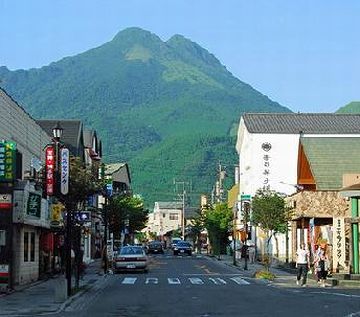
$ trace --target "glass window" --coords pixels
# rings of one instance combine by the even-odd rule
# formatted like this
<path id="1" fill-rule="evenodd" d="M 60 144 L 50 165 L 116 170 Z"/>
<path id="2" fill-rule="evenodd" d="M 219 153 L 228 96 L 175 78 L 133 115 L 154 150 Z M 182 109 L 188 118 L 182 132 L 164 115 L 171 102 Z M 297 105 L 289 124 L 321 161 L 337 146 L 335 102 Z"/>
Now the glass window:
<path id="1" fill-rule="evenodd" d="M 178 214 L 176 213 L 170 213 L 170 217 L 169 215 L 170 220 L 178 220 Z"/>
<path id="2" fill-rule="evenodd" d="M 28 253 L 29 255 L 29 234 L 28 232 L 24 232 L 24 262 L 28 262 L 29 260 Z"/>
<path id="3" fill-rule="evenodd" d="M 33 232 L 31 232 L 30 239 L 30 261 L 33 262 L 35 261 L 35 233 Z"/>

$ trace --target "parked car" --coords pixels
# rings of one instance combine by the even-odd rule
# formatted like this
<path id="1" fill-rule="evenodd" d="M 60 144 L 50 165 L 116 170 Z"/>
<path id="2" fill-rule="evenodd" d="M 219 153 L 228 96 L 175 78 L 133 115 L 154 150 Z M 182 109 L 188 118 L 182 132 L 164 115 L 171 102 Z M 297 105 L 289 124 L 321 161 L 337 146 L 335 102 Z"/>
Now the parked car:
<path id="1" fill-rule="evenodd" d="M 182 241 L 181 238 L 172 238 L 171 247 L 171 249 L 175 249 L 174 248 L 178 242 Z"/>
<path id="2" fill-rule="evenodd" d="M 152 241 L 148 244 L 147 248 L 147 252 L 153 254 L 159 253 L 163 254 L 164 252 L 163 246 L 161 242 L 159 241 Z"/>
<path id="3" fill-rule="evenodd" d="M 174 246 L 173 251 L 174 255 L 185 254 L 191 255 L 192 253 L 192 247 L 190 243 L 185 241 L 180 241 Z"/>
<path id="4" fill-rule="evenodd" d="M 147 273 L 148 269 L 148 259 L 143 247 L 137 246 L 125 246 L 121 248 L 121 249 L 115 257 L 114 262 L 114 269 L 116 272 L 123 271 L 132 271 L 141 270 Z"/>

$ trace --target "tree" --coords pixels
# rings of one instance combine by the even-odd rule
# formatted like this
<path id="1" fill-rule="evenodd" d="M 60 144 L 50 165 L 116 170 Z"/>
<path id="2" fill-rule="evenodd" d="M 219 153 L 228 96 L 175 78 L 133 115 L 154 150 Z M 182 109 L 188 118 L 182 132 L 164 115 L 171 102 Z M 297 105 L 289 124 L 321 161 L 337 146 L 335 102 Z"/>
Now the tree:
<path id="1" fill-rule="evenodd" d="M 132 234 L 145 228 L 148 217 L 149 212 L 144 206 L 142 199 L 138 197 L 132 196 L 116 196 L 111 198 L 108 210 L 108 218 L 109 228 L 111 232 L 113 232 L 115 238 L 120 238 L 120 234 L 121 230 L 127 227 L 129 234 Z"/>
<path id="2" fill-rule="evenodd" d="M 225 253 L 226 247 L 229 242 L 228 238 L 229 232 L 229 223 L 231 223 L 233 218 L 233 214 L 232 210 L 228 207 L 226 203 L 221 203 L 211 207 L 205 211 L 205 219 L 204 223 L 206 228 L 208 232 L 210 243 L 212 247 L 214 254 L 220 255 Z"/>
<path id="3" fill-rule="evenodd" d="M 276 256 L 279 256 L 277 233 L 286 233 L 288 230 L 288 221 L 290 221 L 292 213 L 290 209 L 286 206 L 284 196 L 274 191 L 268 190 L 258 190 L 255 196 L 253 197 L 251 205 L 252 209 L 252 215 L 251 220 L 254 225 L 258 226 L 266 233 L 267 239 L 267 253 L 269 253 L 269 244 L 272 236 L 274 236 L 276 243 Z"/>
<path id="4" fill-rule="evenodd" d="M 192 219 L 190 227 L 190 231 L 189 235 L 191 236 L 193 243 L 194 247 L 196 244 L 198 252 L 202 251 L 201 250 L 201 232 L 204 230 L 205 226 L 205 217 L 204 213 L 200 210 L 196 210 L 196 216 Z"/>

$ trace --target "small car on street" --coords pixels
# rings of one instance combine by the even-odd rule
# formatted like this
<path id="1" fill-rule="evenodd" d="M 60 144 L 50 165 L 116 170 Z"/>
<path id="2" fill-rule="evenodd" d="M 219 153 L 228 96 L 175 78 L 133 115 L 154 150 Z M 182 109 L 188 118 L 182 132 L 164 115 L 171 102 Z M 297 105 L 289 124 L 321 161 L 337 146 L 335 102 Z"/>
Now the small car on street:
<path id="1" fill-rule="evenodd" d="M 147 247 L 147 253 L 152 254 L 159 254 L 159 253 L 163 254 L 164 252 L 163 246 L 161 242 L 159 241 L 150 241 Z"/>
<path id="2" fill-rule="evenodd" d="M 148 269 L 148 259 L 143 247 L 139 246 L 123 246 L 115 257 L 114 262 L 114 269 L 116 272 L 125 271 L 134 271 L 141 270 L 147 273 Z"/>
<path id="3" fill-rule="evenodd" d="M 174 247 L 173 249 L 173 253 L 174 255 L 185 254 L 191 255 L 192 253 L 192 247 L 190 243 L 185 241 L 179 241 Z"/>

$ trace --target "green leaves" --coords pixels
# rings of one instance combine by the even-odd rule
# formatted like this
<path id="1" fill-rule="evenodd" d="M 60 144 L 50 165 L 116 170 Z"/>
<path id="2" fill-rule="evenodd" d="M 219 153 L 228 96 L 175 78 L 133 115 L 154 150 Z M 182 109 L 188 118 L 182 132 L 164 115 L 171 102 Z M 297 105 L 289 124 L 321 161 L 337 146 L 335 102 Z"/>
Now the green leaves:
<path id="1" fill-rule="evenodd" d="M 208 232 L 210 242 L 214 252 L 214 254 L 220 254 L 225 252 L 226 247 L 228 243 L 229 225 L 233 218 L 233 213 L 231 209 L 229 209 L 226 203 L 219 203 L 205 211 L 205 219 L 204 223 L 206 228 Z"/>
<path id="2" fill-rule="evenodd" d="M 144 209 L 144 205 L 142 199 L 138 197 L 132 196 L 114 196 L 110 201 L 108 209 L 108 220 L 110 231 L 114 233 L 115 237 L 119 238 L 120 231 L 127 226 L 130 233 L 134 233 L 137 231 L 139 231 L 145 227 L 148 216 L 149 210 Z"/>
<path id="3" fill-rule="evenodd" d="M 252 219 L 253 224 L 260 227 L 266 232 L 272 231 L 275 233 L 285 233 L 288 229 L 287 222 L 291 220 L 291 210 L 286 207 L 284 197 L 278 193 L 273 191 L 259 190 L 253 198 L 251 203 L 252 209 Z"/>

